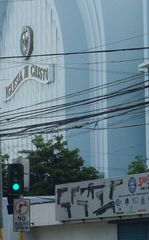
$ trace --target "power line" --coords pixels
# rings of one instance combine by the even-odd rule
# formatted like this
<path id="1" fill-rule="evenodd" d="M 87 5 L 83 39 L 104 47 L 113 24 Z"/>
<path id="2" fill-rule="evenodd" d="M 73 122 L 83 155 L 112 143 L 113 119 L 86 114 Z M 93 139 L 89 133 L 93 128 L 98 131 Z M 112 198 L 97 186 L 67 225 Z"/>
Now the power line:
<path id="1" fill-rule="evenodd" d="M 0 3 L 15 2 L 15 3 L 18 2 L 31 2 L 36 0 L 0 0 Z"/>
<path id="2" fill-rule="evenodd" d="M 95 116 L 90 116 L 89 114 L 93 113 L 97 114 L 95 113 L 101 112 L 101 113 L 105 111 L 105 110 L 109 110 L 108 111 L 112 108 L 116 108 L 117 109 L 123 107 L 129 107 L 132 103 L 139 104 L 143 102 L 144 104 L 145 99 L 138 99 L 135 101 L 134 102 L 134 97 L 132 101 L 131 99 L 131 102 L 126 102 L 124 105 L 124 102 L 120 104 L 113 106 L 112 106 L 108 108 L 96 109 L 95 111 L 81 112 L 73 113 L 74 117 L 78 118 L 77 117 L 78 114 L 81 118 L 83 114 L 87 114 L 87 112 L 90 117 L 94 117 Z M 26 117 L 22 118 L 18 118 L 18 120 L 16 117 L 9 122 L 7 123 L 1 123 L 1 125 L 2 127 L 11 125 L 12 124 L 17 123 L 21 121 L 35 119 L 35 117 L 40 116 L 40 115 L 43 116 L 43 114 L 47 113 L 51 113 L 46 110 L 46 112 L 44 113 L 43 112 L 39 113 L 36 112 L 36 115 L 32 117 L 32 115 L 29 116 L 25 116 L 26 114 L 24 116 Z M 103 120 L 111 118 L 120 117 L 121 114 L 119 113 L 116 117 L 116 115 L 109 116 L 100 120 Z M 28 132 L 28 129 L 32 128 L 32 125 L 26 125 L 26 128 Z M 57 124 L 55 125 L 49 126 L 53 128 L 58 127 L 58 125 Z M 143 89 L 141 88 L 136 88 L 135 91 L 139 91 Z M 50 116 L 50 119 L 57 117 L 59 117 L 58 115 L 56 116 Z M 133 111 L 138 109 L 138 105 L 136 109 L 134 108 L 131 110 Z M 122 115 L 127 113 L 125 112 L 123 112 Z M 130 92 L 132 91 L 128 92 L 128 93 L 132 93 L 134 91 Z M 63 119 L 59 121 L 62 121 L 63 123 L 64 119 Z M 53 112 L 59 111 L 58 109 Z M 70 114 L 67 115 L 67 119 L 69 115 L 70 117 Z M 14 125 L 12 128 L 13 129 L 15 129 Z M 94 120 L 94 124 L 96 121 L 98 120 Z M 7 127 L 7 130 L 11 130 L 9 129 Z M 44 120 L 43 118 L 44 122 L 45 122 L 45 117 Z M 90 104 L 90 103 L 91 102 L 87 103 Z M 6 129 L 4 130 L 5 132 L 6 130 Z M 82 122 L 82 119 L 81 120 Z M 19 130 L 19 127 L 18 128 Z"/>
<path id="3" fill-rule="evenodd" d="M 36 118 L 41 116 L 44 120 L 45 121 L 45 114 L 50 114 L 59 111 L 66 110 L 65 108 L 55 109 L 52 110 L 52 108 L 45 108 L 44 110 L 32 113 L 33 112 L 22 114 L 22 112 L 19 116 L 9 117 L 9 121 L 5 123 L 2 123 L 1 121 L 1 126 L 4 126 L 16 123 L 17 121 L 17 123 L 21 121 L 32 119 L 36 119 Z M 69 114 L 66 115 L 68 118 L 68 116 L 73 115 L 77 116 L 77 115 L 81 116 L 82 114 L 89 113 L 97 112 L 99 109 L 95 109 L 97 110 L 93 110 L 82 112 L 83 111 L 76 112 Z M 81 104 L 78 100 L 77 105 L 71 106 L 68 105 L 67 108 L 68 110 L 68 106 L 72 111 L 72 108 L 82 106 L 84 106 L 84 103 Z M 92 98 L 95 100 L 87 102 L 86 101 L 85 105 L 96 103 L 99 101 L 98 98 Z M 130 102 L 125 103 L 128 105 L 132 103 L 136 102 L 136 103 L 141 101 L 142 100 L 144 101 L 144 99 L 138 99 L 135 102 L 134 99 Z M 51 116 L 47 118 L 51 118 L 50 119 L 59 117 L 61 116 L 57 115 L 55 116 Z M 124 106 L 124 102 L 122 103 L 112 107 Z M 136 88 L 135 91 L 140 91 L 143 88 Z M 127 92 L 123 94 L 128 94 L 134 92 L 134 91 L 129 91 Z M 106 108 L 103 108 L 99 111 L 104 111 Z M 64 116 L 63 114 L 61 117 Z M 118 96 L 117 94 L 116 98 Z"/>
<path id="4" fill-rule="evenodd" d="M 26 113 L 26 114 L 31 111 L 33 114 L 33 111 L 38 111 L 38 109 L 34 110 L 32 109 L 28 111 L 23 112 L 22 110 L 25 109 L 32 107 L 38 106 L 39 105 L 48 103 L 52 103 L 56 104 L 57 101 L 65 100 L 69 98 L 73 98 L 75 97 L 82 96 L 84 94 L 94 92 L 92 91 L 103 90 L 105 88 L 111 87 L 115 87 L 114 86 L 129 82 L 131 80 L 135 80 L 142 76 L 144 76 L 144 73 L 140 73 L 138 74 L 132 75 L 126 78 L 122 78 L 105 84 L 100 85 L 86 89 L 82 90 L 78 92 L 74 92 L 70 94 L 62 96 L 52 99 L 40 102 L 34 104 L 28 105 L 24 107 L 20 106 L 22 107 L 17 108 L 2 112 L 1 113 L 0 117 L 8 117 L 8 115 L 9 113 L 9 116 L 14 115 L 16 115 L 16 111 L 22 111 L 17 114 L 21 114 Z M 132 84 L 131 87 L 136 86 L 136 82 L 133 86 Z M 58 107 L 58 105 L 55 106 Z M 40 109 L 41 111 L 41 106 Z M 114 92 L 113 93 L 114 95 Z M 80 100 L 79 101 L 80 103 Z"/>
<path id="5" fill-rule="evenodd" d="M 78 117 L 69 118 L 61 120 L 47 122 L 43 123 L 38 123 L 30 125 L 27 125 L 16 127 L 4 129 L 1 129 L 1 137 L 10 136 L 18 136 L 24 134 L 22 135 L 29 134 L 35 134 L 35 130 L 36 132 L 37 133 L 42 134 L 45 127 L 46 127 L 46 133 L 47 131 L 47 127 L 50 127 L 50 129 L 54 127 L 55 128 L 65 125 L 72 124 L 72 123 L 81 121 L 87 119 L 96 117 L 111 113 L 119 112 L 119 113 L 125 110 L 130 110 L 136 108 L 147 106 L 149 105 L 149 101 L 144 102 L 144 101 L 142 102 L 128 105 L 124 106 L 116 107 L 112 107 L 104 111 L 102 111 L 95 113 L 87 115 L 83 115 Z M 50 131 L 51 133 L 51 130 Z"/>
<path id="6" fill-rule="evenodd" d="M 136 61 L 145 60 L 149 58 L 144 58 L 140 57 L 142 58 L 136 58 L 120 60 L 111 60 L 103 61 L 87 62 L 81 62 L 71 63 L 67 63 L 64 65 L 57 63 L 55 65 L 57 70 L 66 69 L 80 70 L 91 71 L 98 71 L 97 69 L 85 68 L 79 67 L 82 66 L 88 66 L 101 64 L 106 63 L 115 64 L 115 63 L 119 64 L 134 61 Z M 6 61 L 2 63 L 4 64 L 7 63 L 18 63 L 18 65 L 8 66 L 10 67 L 4 67 L 0 68 L 0 71 L 12 69 L 21 66 L 23 66 L 23 62 L 25 64 L 27 64 L 25 61 L 20 63 L 18 62 L 11 61 L 11 62 Z M 40 60 L 33 63 L 40 63 L 44 61 L 47 61 L 50 58 L 46 58 L 48 59 Z M 112 71 L 105 71 L 108 72 L 112 73 Z M 5 79 L 0 79 L 0 81 L 4 80 Z M 102 71 L 103 73 L 103 70 L 99 70 L 100 72 Z M 45 63 L 45 65 L 48 64 L 47 62 Z M 78 64 L 79 68 L 75 66 L 77 66 Z M 121 73 L 122 72 L 118 72 L 118 70 L 117 73 Z M 127 72 L 125 71 L 125 73 L 129 73 Z M 28 64 L 33 64 L 31 63 L 29 63 Z M 114 73 L 116 73 L 116 72 L 115 70 Z"/>
<path id="7" fill-rule="evenodd" d="M 14 135 L 17 137 L 11 136 L 9 136 L 9 133 L 8 136 L 9 138 L 7 140 L 13 139 L 17 139 L 31 136 L 31 135 L 39 133 L 39 134 L 56 133 L 64 131 L 79 129 L 85 129 L 82 127 L 88 126 L 86 125 L 90 125 L 94 123 L 95 123 L 95 119 L 93 123 L 93 121 L 91 122 L 82 123 L 82 124 L 69 127 L 59 128 L 58 127 L 57 129 L 58 125 L 55 130 L 52 126 L 50 127 L 46 127 L 43 132 L 43 129 L 39 129 L 39 132 L 38 129 L 35 129 L 35 131 L 33 131 L 24 135 L 25 134 L 19 135 L 21 134 L 17 135 Z M 125 111 L 121 113 L 118 113 L 117 117 L 118 116 L 125 115 L 126 113 L 126 111 Z M 132 108 L 134 109 L 127 110 L 127 112 L 133 111 L 139 109 L 140 107 L 139 108 L 137 107 L 136 109 Z M 99 129 L 96 130 L 100 130 L 110 129 L 107 127 L 103 127 Z M 116 117 L 115 115 L 113 116 L 108 117 L 108 118 L 115 117 Z M 91 130 L 95 130 L 97 129 L 95 128 Z M 133 126 L 131 127 L 135 127 L 137 126 Z M 61 125 L 63 125 L 62 123 Z M 6 140 L 6 138 L 4 139 Z"/>
<path id="8" fill-rule="evenodd" d="M 123 48 L 115 49 L 101 50 L 85 51 L 78 51 L 70 52 L 54 53 L 37 54 L 32 54 L 31 57 L 34 58 L 38 57 L 57 56 L 64 56 L 77 55 L 92 54 L 105 53 L 122 52 L 129 51 L 133 51 L 148 50 L 149 48 L 149 47 L 137 47 L 133 48 Z M 10 56 L 0 56 L 0 60 L 11 59 L 16 59 L 14 58 L 19 59 L 24 58 L 24 56 L 20 55 L 14 55 Z"/>

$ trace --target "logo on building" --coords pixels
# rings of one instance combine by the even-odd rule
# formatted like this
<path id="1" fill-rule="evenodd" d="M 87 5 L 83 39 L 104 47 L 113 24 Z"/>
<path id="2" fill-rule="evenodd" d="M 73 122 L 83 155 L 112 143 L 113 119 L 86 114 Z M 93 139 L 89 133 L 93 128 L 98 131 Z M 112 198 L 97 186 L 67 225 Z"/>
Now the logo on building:
<path id="1" fill-rule="evenodd" d="M 21 51 L 24 57 L 25 55 L 26 59 L 28 59 L 32 53 L 33 49 L 33 29 L 32 31 L 31 27 L 27 26 L 24 26 L 22 30 L 21 37 Z"/>

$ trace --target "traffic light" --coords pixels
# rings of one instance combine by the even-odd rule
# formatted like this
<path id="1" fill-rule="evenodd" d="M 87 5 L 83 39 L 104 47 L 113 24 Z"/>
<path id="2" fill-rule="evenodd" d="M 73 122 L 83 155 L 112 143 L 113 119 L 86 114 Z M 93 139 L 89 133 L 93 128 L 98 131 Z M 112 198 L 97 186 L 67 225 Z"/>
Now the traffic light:
<path id="1" fill-rule="evenodd" d="M 8 167 L 8 194 L 15 195 L 21 196 L 19 195 L 23 194 L 24 190 L 24 169 L 23 165 L 18 163 L 13 163 L 15 164 L 10 164 Z"/>
<path id="2" fill-rule="evenodd" d="M 8 204 L 7 208 L 8 210 L 8 214 L 13 214 L 13 203 L 14 199 L 20 198 L 24 191 L 24 169 L 23 165 L 18 163 L 13 163 L 15 164 L 10 164 L 8 167 L 8 196 L 7 194 Z"/>

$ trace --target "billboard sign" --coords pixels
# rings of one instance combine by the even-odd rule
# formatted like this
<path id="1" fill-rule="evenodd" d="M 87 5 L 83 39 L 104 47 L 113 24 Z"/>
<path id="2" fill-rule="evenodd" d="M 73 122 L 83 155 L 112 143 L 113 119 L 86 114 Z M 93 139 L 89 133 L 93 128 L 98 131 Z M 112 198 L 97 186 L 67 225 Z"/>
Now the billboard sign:
<path id="1" fill-rule="evenodd" d="M 101 179 L 90 181 L 77 182 L 73 183 L 58 185 L 56 187 L 56 220 L 62 221 L 69 220 L 74 220 L 94 218 L 108 218 L 120 216 L 140 215 L 145 214 L 149 214 L 149 173 L 144 173 L 142 174 L 138 174 L 112 178 L 106 179 Z"/>

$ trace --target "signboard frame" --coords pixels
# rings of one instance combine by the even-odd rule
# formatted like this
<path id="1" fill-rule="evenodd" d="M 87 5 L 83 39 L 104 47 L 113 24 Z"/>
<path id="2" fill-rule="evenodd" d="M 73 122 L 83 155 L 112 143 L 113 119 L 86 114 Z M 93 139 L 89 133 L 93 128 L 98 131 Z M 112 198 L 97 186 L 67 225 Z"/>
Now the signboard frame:
<path id="1" fill-rule="evenodd" d="M 14 206 L 13 223 L 13 231 L 16 232 L 29 232 L 30 230 L 30 199 L 25 199 L 21 198 L 23 199 L 14 199 L 14 204 L 13 208 Z"/>
<path id="2" fill-rule="evenodd" d="M 92 180 L 65 184 L 57 185 L 55 190 L 56 194 L 56 220 L 61 221 L 81 220 L 94 219 L 98 218 L 99 219 L 115 219 L 118 217 L 128 217 L 128 218 L 140 216 L 145 216 L 149 215 L 149 173 L 144 173 L 140 174 L 136 174 L 110 178 Z"/>

